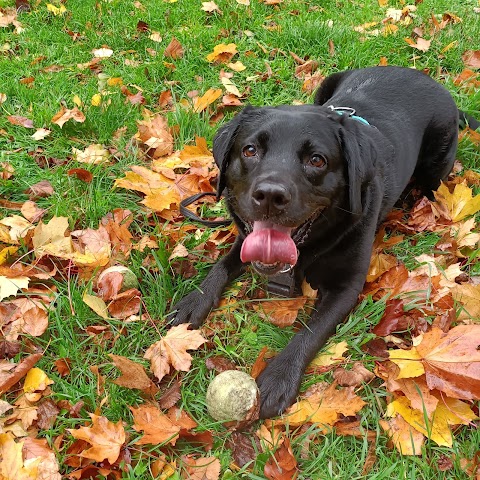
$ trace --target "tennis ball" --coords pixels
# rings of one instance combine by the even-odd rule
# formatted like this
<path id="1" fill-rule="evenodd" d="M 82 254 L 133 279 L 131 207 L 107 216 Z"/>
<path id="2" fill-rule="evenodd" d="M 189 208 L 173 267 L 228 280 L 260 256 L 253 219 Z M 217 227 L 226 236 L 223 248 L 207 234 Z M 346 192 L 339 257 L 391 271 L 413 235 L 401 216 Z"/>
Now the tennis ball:
<path id="1" fill-rule="evenodd" d="M 223 372 L 216 376 L 207 389 L 206 399 L 206 403 L 209 414 L 216 420 L 224 422 L 231 421 L 241 421 L 247 419 L 250 413 L 253 413 L 257 405 L 259 397 L 259 391 L 255 380 L 250 376 L 242 371 L 234 370 L 229 370 Z"/>
<path id="2" fill-rule="evenodd" d="M 100 284 L 109 274 L 116 273 L 120 273 L 123 278 L 123 282 L 121 287 L 119 293 L 133 288 L 137 288 L 139 284 L 138 280 L 135 274 L 128 268 L 124 266 L 120 265 L 116 265 L 108 268 L 103 271 L 99 276 L 97 282 Z"/>

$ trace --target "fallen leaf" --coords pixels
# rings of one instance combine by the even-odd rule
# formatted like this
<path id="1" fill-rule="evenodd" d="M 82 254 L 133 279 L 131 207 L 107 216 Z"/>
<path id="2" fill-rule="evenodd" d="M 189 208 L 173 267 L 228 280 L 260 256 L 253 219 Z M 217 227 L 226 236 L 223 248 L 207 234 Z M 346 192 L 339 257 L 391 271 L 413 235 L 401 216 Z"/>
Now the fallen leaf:
<path id="1" fill-rule="evenodd" d="M 188 330 L 188 324 L 180 324 L 182 325 L 172 327 L 162 339 L 156 342 L 148 348 L 143 357 L 151 361 L 151 367 L 153 372 L 159 381 L 170 371 L 171 366 L 178 371 L 187 371 L 190 369 L 192 357 L 187 352 L 187 350 L 193 350 L 198 348 L 206 341 L 198 331 L 194 330 Z"/>
<path id="2" fill-rule="evenodd" d="M 209 62 L 222 63 L 229 63 L 233 56 L 238 53 L 236 44 L 232 43 L 228 44 L 219 44 L 214 47 L 213 52 L 209 54 L 206 58 Z"/>
<path id="3" fill-rule="evenodd" d="M 107 459 L 111 465 L 116 461 L 120 454 L 120 451 L 126 439 L 125 433 L 122 421 L 120 421 L 115 424 L 109 421 L 106 417 L 100 416 L 90 413 L 92 421 L 92 425 L 88 427 L 80 427 L 77 429 L 67 429 L 74 438 L 86 441 L 92 445 L 89 449 L 82 451 L 78 456 L 91 459 L 95 461 L 100 462 Z"/>
<path id="4" fill-rule="evenodd" d="M 197 113 L 204 111 L 209 105 L 219 98 L 222 94 L 222 89 L 208 89 L 203 96 L 195 98 L 193 104 L 194 111 Z"/>
<path id="5" fill-rule="evenodd" d="M 308 368 L 315 367 L 325 367 L 330 366 L 345 360 L 343 355 L 348 349 L 348 345 L 346 341 L 343 341 L 336 344 L 330 344 L 323 348 L 321 353 L 318 354 L 310 364 Z"/>
<path id="6" fill-rule="evenodd" d="M 96 296 L 89 294 L 85 292 L 82 298 L 85 304 L 87 305 L 96 313 L 101 317 L 105 319 L 111 318 L 109 317 L 107 306 L 104 301 L 100 298 Z"/>
<path id="7" fill-rule="evenodd" d="M 86 147 L 84 151 L 79 150 L 75 148 L 72 149 L 76 161 L 83 163 L 90 164 L 98 164 L 105 163 L 109 158 L 109 153 L 102 145 L 98 144 L 93 144 L 87 147 Z"/>
<path id="8" fill-rule="evenodd" d="M 460 320 L 476 319 L 480 318 L 480 285 L 462 284 L 454 287 L 452 291 L 453 298 L 462 305 L 458 318 Z"/>
<path id="9" fill-rule="evenodd" d="M 284 327 L 292 325 L 296 320 L 299 310 L 303 308 L 307 299 L 303 297 L 292 299 L 264 301 L 254 304 L 254 308 L 262 318 L 279 327 Z"/>
<path id="10" fill-rule="evenodd" d="M 25 127 L 26 128 L 35 128 L 33 124 L 33 121 L 25 117 L 20 116 L 16 115 L 9 115 L 11 116 L 7 116 L 7 119 L 11 124 Z"/>
<path id="11" fill-rule="evenodd" d="M 184 50 L 180 42 L 174 37 L 173 37 L 169 44 L 166 48 L 164 52 L 164 56 L 174 59 L 178 59 L 183 57 L 184 51 Z"/>
<path id="12" fill-rule="evenodd" d="M 299 426 L 305 423 L 316 423 L 321 426 L 328 425 L 334 425 L 338 419 L 340 414 L 347 416 L 354 416 L 366 403 L 354 393 L 353 387 L 349 387 L 338 389 L 333 383 L 320 393 L 314 393 L 310 396 L 300 400 L 290 407 L 276 423 L 281 424 L 287 424 L 291 426 Z"/>
<path id="13" fill-rule="evenodd" d="M 0 301 L 11 296 L 16 296 L 19 290 L 27 289 L 30 279 L 26 277 L 19 276 L 14 278 L 9 278 L 0 275 Z"/>
<path id="14" fill-rule="evenodd" d="M 202 2 L 202 6 L 201 10 L 202 10 L 208 13 L 218 12 L 220 14 L 222 13 L 217 4 L 213 1 L 208 1 L 206 2 Z"/>
<path id="15" fill-rule="evenodd" d="M 107 58 L 113 55 L 113 50 L 109 48 L 105 47 L 101 47 L 103 48 L 92 50 L 92 54 L 97 58 Z"/>
<path id="16" fill-rule="evenodd" d="M 137 408 L 130 407 L 134 417 L 134 421 L 133 428 L 138 432 L 142 432 L 145 434 L 135 443 L 139 445 L 150 444 L 156 445 L 161 444 L 171 444 L 175 446 L 181 427 L 175 424 L 168 416 L 163 413 L 154 405 L 142 405 Z"/>
<path id="17" fill-rule="evenodd" d="M 417 41 L 410 39 L 412 38 L 405 38 L 404 40 L 412 47 L 423 52 L 425 52 L 429 50 L 431 44 L 431 40 L 427 40 L 423 38 L 419 37 L 415 40 Z"/>
<path id="18" fill-rule="evenodd" d="M 46 5 L 48 11 L 52 13 L 55 16 L 59 16 L 64 14 L 67 10 L 65 6 L 66 5 L 61 4 L 60 7 L 58 7 L 52 4 L 48 3 Z"/>
<path id="19" fill-rule="evenodd" d="M 450 428 L 451 425 L 467 425 L 472 421 L 478 418 L 472 411 L 468 404 L 457 399 L 444 397 L 439 403 L 434 413 L 432 420 L 426 419 L 423 411 L 413 409 L 410 404 L 409 400 L 405 397 L 399 397 L 387 406 L 387 416 L 394 416 L 398 413 L 407 422 L 415 429 L 441 446 L 451 447 L 453 443 L 453 437 Z"/>
<path id="20" fill-rule="evenodd" d="M 59 125 L 61 129 L 65 123 L 71 119 L 79 123 L 85 122 L 86 118 L 84 114 L 76 107 L 72 109 L 67 109 L 62 105 L 60 110 L 52 117 L 51 122 Z"/>
<path id="21" fill-rule="evenodd" d="M 75 168 L 73 169 L 69 169 L 66 173 L 70 176 L 75 176 L 80 180 L 86 183 L 91 183 L 93 180 L 93 174 L 87 170 L 86 170 L 82 168 Z"/>
<path id="22" fill-rule="evenodd" d="M 40 128 L 36 130 L 36 132 L 32 135 L 31 136 L 32 138 L 38 141 L 43 139 L 49 135 L 50 135 L 51 132 L 52 131 L 44 128 Z"/>
<path id="23" fill-rule="evenodd" d="M 48 385 L 54 384 L 54 381 L 49 378 L 44 371 L 36 367 L 30 369 L 25 378 L 23 389 L 25 393 L 29 393 L 37 391 L 42 391 L 46 389 Z"/>
<path id="24" fill-rule="evenodd" d="M 3 480 L 36 480 L 38 478 L 38 464 L 40 463 L 40 459 L 32 462 L 24 462 L 22 453 L 23 445 L 23 441 L 15 442 L 13 435 L 9 433 L 0 433 L 0 457 L 2 460 L 0 463 L 0 478 Z"/>
<path id="25" fill-rule="evenodd" d="M 467 67 L 478 68 L 480 68 L 480 50 L 466 50 L 462 55 L 462 59 L 464 63 Z"/>
<path id="26" fill-rule="evenodd" d="M 283 444 L 276 450 L 275 454 L 268 459 L 264 468 L 264 474 L 268 480 L 292 480 L 298 478 L 298 473 L 297 462 L 294 456 L 291 448 L 289 439 L 285 438 Z"/>
<path id="27" fill-rule="evenodd" d="M 451 193 L 443 182 L 434 194 L 436 201 L 446 206 L 450 214 L 452 221 L 457 222 L 462 220 L 468 216 L 472 215 L 480 211 L 480 194 L 473 196 L 473 191 L 464 183 L 455 185 L 453 193 Z"/>
<path id="28" fill-rule="evenodd" d="M 34 365 L 42 358 L 43 354 L 32 354 L 26 358 L 16 365 L 14 364 L 8 365 L 8 370 L 1 372 L 0 377 L 0 394 L 7 392 L 10 388 L 23 378 Z"/>
<path id="29" fill-rule="evenodd" d="M 376 376 L 371 372 L 365 368 L 361 362 L 354 362 L 352 369 L 348 370 L 344 368 L 338 368 L 334 370 L 333 375 L 336 382 L 341 386 L 350 386 L 357 387 L 363 383 L 367 383 L 372 380 Z"/>
<path id="30" fill-rule="evenodd" d="M 216 480 L 219 478 L 221 466 L 220 461 L 214 457 L 201 457 L 195 458 L 191 455 L 186 456 L 182 456 L 182 460 L 185 466 L 185 473 L 182 477 L 189 480 Z"/>
<path id="31" fill-rule="evenodd" d="M 147 375 L 143 366 L 125 357 L 113 354 L 109 354 L 109 356 L 112 360 L 117 368 L 121 371 L 121 376 L 111 381 L 114 383 L 121 386 L 132 389 L 146 390 L 155 386 Z"/>
<path id="32" fill-rule="evenodd" d="M 35 223 L 41 219 L 45 214 L 47 210 L 39 208 L 35 202 L 29 200 L 24 203 L 21 209 L 22 214 L 29 222 Z"/>
<path id="33" fill-rule="evenodd" d="M 424 443 L 424 435 L 416 430 L 399 415 L 396 416 L 387 420 L 380 420 L 379 424 L 387 434 L 398 451 L 404 455 L 422 455 L 422 447 Z"/>

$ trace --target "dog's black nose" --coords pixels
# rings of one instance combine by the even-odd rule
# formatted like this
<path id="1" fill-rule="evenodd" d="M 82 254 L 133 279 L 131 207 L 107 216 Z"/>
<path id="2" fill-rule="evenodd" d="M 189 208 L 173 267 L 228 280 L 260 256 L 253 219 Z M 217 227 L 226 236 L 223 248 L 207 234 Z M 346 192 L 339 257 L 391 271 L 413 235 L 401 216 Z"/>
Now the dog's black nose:
<path id="1" fill-rule="evenodd" d="M 292 199 L 291 194 L 284 186 L 270 182 L 264 181 L 257 184 L 252 194 L 252 198 L 254 206 L 266 214 L 273 213 L 277 213 L 285 209 Z"/>

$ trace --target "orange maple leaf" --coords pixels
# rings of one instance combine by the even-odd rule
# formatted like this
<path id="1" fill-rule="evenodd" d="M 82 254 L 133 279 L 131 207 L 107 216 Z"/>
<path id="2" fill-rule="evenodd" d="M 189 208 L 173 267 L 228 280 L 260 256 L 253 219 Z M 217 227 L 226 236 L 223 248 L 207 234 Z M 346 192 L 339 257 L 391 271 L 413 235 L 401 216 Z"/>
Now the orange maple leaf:
<path id="1" fill-rule="evenodd" d="M 300 297 L 295 299 L 275 300 L 259 302 L 258 304 L 254 305 L 255 310 L 265 319 L 276 326 L 283 327 L 292 325 L 296 320 L 299 310 L 304 307 L 307 297 Z"/>
<path id="2" fill-rule="evenodd" d="M 162 339 L 156 342 L 148 348 L 143 357 L 151 361 L 151 368 L 156 377 L 160 380 L 169 372 L 172 365 L 175 370 L 187 371 L 190 369 L 192 357 L 186 351 L 196 349 L 207 341 L 197 330 L 188 330 L 188 324 L 182 324 L 178 326 L 172 327 Z"/>
<path id="3" fill-rule="evenodd" d="M 181 426 L 172 421 L 169 417 L 162 412 L 154 405 L 142 405 L 138 408 L 130 407 L 134 417 L 134 423 L 133 428 L 138 432 L 144 431 L 144 436 L 134 443 L 141 445 L 146 444 L 159 444 L 168 443 L 175 445 Z"/>
<path id="4" fill-rule="evenodd" d="M 105 417 L 93 414 L 89 414 L 92 419 L 92 426 L 88 427 L 81 427 L 77 429 L 66 429 L 71 433 L 74 438 L 84 440 L 92 445 L 92 447 L 81 452 L 80 456 L 91 459 L 95 461 L 100 462 L 107 459 L 111 465 L 116 461 L 120 453 L 121 448 L 126 438 L 122 420 L 115 424 L 111 422 Z"/>

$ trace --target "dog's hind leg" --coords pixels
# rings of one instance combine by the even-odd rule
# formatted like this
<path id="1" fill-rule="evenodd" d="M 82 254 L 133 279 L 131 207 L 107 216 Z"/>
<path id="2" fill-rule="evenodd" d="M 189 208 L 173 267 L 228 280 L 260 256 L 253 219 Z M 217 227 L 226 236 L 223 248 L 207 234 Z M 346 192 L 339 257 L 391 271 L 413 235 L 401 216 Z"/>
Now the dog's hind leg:
<path id="1" fill-rule="evenodd" d="M 419 160 L 414 175 L 416 184 L 423 190 L 424 194 L 430 197 L 435 190 L 439 187 L 441 181 L 446 179 L 452 168 L 455 160 L 458 142 L 458 132 L 457 127 L 452 125 L 448 128 L 434 129 L 430 128 L 426 133 L 423 140 L 423 145 L 419 156 Z"/>

